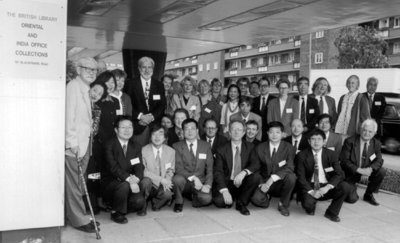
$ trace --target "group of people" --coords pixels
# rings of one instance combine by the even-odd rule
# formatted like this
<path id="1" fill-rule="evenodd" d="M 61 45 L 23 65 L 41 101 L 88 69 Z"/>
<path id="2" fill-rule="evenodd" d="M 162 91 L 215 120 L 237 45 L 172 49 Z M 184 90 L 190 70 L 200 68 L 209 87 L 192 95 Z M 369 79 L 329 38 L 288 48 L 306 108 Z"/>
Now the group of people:
<path id="1" fill-rule="evenodd" d="M 317 201 L 333 199 L 324 216 L 335 222 L 340 222 L 339 213 L 343 202 L 354 203 L 358 200 L 356 182 L 368 183 L 363 199 L 373 205 L 379 205 L 372 193 L 377 193 L 385 175 L 380 142 L 375 136 L 386 105 L 384 97 L 376 93 L 378 79 L 372 77 L 367 80 L 367 93 L 358 93 L 360 79 L 353 74 L 346 82 L 349 92 L 341 97 L 336 111 L 336 102 L 329 94 L 331 87 L 327 79 L 319 77 L 312 86 L 312 94 L 308 94 L 310 83 L 307 77 L 297 79 L 298 95 L 288 95 L 292 83 L 283 77 L 275 84 L 280 94 L 276 97 L 269 93 L 271 82 L 265 78 L 258 80 L 259 96 L 249 94 L 250 83 L 248 78 L 239 78 L 236 84 L 229 85 L 226 97 L 222 94 L 222 83 L 219 79 L 195 81 L 192 77 L 186 77 L 177 85 L 169 75 L 164 75 L 160 81 L 153 78 L 154 62 L 150 57 L 142 57 L 137 64 L 141 76 L 125 82 L 126 72 L 119 70 L 98 72 L 98 64 L 93 58 L 85 57 L 77 61 L 77 77 L 67 84 L 66 110 L 66 215 L 73 227 L 86 232 L 95 232 L 94 222 L 87 217 L 76 160 L 81 160 L 84 173 L 88 174 L 88 178 L 100 182 L 90 190 L 94 198 L 86 198 L 97 204 L 97 198 L 101 198 L 102 204 L 111 214 L 111 221 L 122 224 L 127 223 L 126 213 L 135 213 L 140 216 L 146 215 L 148 206 L 154 211 L 173 204 L 173 212 L 183 212 L 184 197 L 188 199 L 194 207 L 203 207 L 212 204 L 219 208 L 231 208 L 235 201 L 235 208 L 243 215 L 251 214 L 247 207 L 250 202 L 257 207 L 268 208 L 271 197 L 279 197 L 278 210 L 284 216 L 289 216 L 290 201 L 294 198 L 300 201 L 307 215 L 314 215 Z"/>

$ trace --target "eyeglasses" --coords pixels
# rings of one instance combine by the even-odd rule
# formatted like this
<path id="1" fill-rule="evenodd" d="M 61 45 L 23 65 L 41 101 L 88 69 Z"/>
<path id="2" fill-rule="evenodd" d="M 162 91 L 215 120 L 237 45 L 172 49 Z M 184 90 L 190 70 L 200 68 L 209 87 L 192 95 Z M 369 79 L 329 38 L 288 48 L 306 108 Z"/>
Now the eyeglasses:
<path id="1" fill-rule="evenodd" d="M 216 130 L 218 128 L 214 127 L 205 127 L 205 129 L 212 131 Z"/>
<path id="2" fill-rule="evenodd" d="M 97 73 L 98 71 L 99 70 L 95 69 L 83 66 L 78 66 L 82 68 L 87 72 L 90 73 Z"/>
<path id="3" fill-rule="evenodd" d="M 268 88 L 270 86 L 268 85 L 261 85 L 260 88 Z"/>
<path id="4" fill-rule="evenodd" d="M 231 130 L 235 132 L 243 132 L 243 129 L 241 128 L 232 128 Z"/>
<path id="5" fill-rule="evenodd" d="M 247 87 L 247 84 L 241 83 L 237 86 L 242 87 Z"/>
<path id="6" fill-rule="evenodd" d="M 117 127 L 123 130 L 131 130 L 134 128 L 132 127 Z"/>

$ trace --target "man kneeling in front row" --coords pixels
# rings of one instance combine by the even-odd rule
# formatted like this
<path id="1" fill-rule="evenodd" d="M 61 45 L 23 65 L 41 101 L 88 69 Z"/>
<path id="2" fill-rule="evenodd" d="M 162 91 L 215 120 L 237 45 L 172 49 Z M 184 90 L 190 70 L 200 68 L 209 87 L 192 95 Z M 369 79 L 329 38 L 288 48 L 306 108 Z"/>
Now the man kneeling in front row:
<path id="1" fill-rule="evenodd" d="M 246 207 L 249 202 L 251 196 L 257 187 L 260 180 L 259 174 L 255 173 L 259 167 L 258 162 L 249 159 L 250 153 L 254 148 L 253 144 L 242 139 L 246 131 L 245 123 L 240 119 L 233 119 L 230 124 L 229 131 L 231 141 L 227 142 L 217 149 L 215 162 L 214 165 L 214 183 L 213 196 L 215 206 L 219 208 L 228 208 L 232 206 L 234 198 L 236 201 L 236 208 L 242 215 L 249 215 L 250 213 Z"/>

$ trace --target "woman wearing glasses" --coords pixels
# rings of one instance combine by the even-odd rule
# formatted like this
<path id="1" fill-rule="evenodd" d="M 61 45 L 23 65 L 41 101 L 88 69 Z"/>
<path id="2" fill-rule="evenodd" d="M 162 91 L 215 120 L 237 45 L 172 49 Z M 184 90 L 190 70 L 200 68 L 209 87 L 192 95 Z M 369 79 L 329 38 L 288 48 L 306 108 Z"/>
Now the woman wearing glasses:
<path id="1" fill-rule="evenodd" d="M 217 103 L 211 93 L 210 94 L 211 87 L 208 81 L 203 79 L 198 84 L 198 90 L 200 91 L 200 95 L 198 95 L 200 101 L 201 109 L 199 121 L 199 135 L 201 136 L 205 133 L 204 126 L 204 121 L 210 118 L 213 118 L 219 125 L 221 116 L 221 111 L 222 107 Z"/>
<path id="2" fill-rule="evenodd" d="M 201 110 L 199 98 L 195 95 L 196 93 L 196 81 L 192 78 L 190 76 L 186 76 L 181 82 L 181 85 L 183 89 L 183 94 L 174 94 L 172 99 L 171 106 L 173 111 L 174 111 L 178 108 L 183 108 L 187 110 L 189 114 L 189 118 L 192 118 L 199 122 L 200 114 L 200 110 Z"/>

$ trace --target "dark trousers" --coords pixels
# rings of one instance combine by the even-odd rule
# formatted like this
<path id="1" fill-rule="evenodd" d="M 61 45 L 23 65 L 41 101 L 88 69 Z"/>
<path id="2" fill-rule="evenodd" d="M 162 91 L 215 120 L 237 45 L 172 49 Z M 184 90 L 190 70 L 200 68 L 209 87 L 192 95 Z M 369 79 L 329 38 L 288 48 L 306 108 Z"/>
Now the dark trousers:
<path id="1" fill-rule="evenodd" d="M 212 195 L 211 190 L 209 193 L 205 193 L 200 190 L 196 190 L 193 181 L 190 181 L 182 175 L 180 174 L 176 174 L 172 179 L 173 184 L 174 186 L 175 202 L 178 204 L 183 204 L 183 198 L 182 194 L 184 194 L 189 193 L 193 195 L 192 204 L 195 207 L 205 206 L 210 204 L 212 200 Z"/>
<path id="2" fill-rule="evenodd" d="M 233 180 L 226 181 L 227 188 L 232 197 L 232 199 L 236 199 L 246 205 L 249 203 L 251 197 L 259 184 L 261 177 L 258 173 L 254 173 L 244 178 L 240 187 L 236 187 L 233 182 Z M 219 190 L 214 187 L 213 194 L 213 200 L 216 207 L 221 208 L 228 206 L 225 204 L 223 196 Z"/>
<path id="3" fill-rule="evenodd" d="M 301 198 L 301 202 L 304 209 L 308 211 L 314 211 L 316 206 L 317 201 L 324 201 L 329 199 L 333 199 L 330 205 L 327 210 L 328 211 L 333 215 L 338 216 L 339 214 L 345 198 L 347 197 L 350 191 L 350 188 L 348 183 L 344 181 L 342 181 L 335 187 L 327 192 L 324 196 L 317 199 L 316 199 L 306 192 L 302 192 Z M 321 187 L 325 186 L 327 184 L 321 184 Z M 310 185 L 313 187 L 313 183 Z"/>
<path id="4" fill-rule="evenodd" d="M 379 170 L 374 170 L 370 175 L 366 191 L 365 190 L 365 195 L 369 196 L 373 193 L 378 193 L 380 187 L 386 174 L 386 169 L 382 168 L 377 169 Z M 351 181 L 353 182 L 348 181 L 350 192 L 348 196 L 345 200 L 346 202 L 351 203 L 356 203 L 359 198 L 357 192 L 357 186 L 354 184 L 360 181 Z M 361 178 L 361 177 L 362 176 L 358 177 Z"/>
<path id="5" fill-rule="evenodd" d="M 161 208 L 170 200 L 171 200 L 173 193 L 173 191 L 165 191 L 163 186 L 160 183 L 160 185 L 158 188 L 152 187 L 148 195 L 147 201 L 152 201 L 154 204 L 156 208 Z"/>
<path id="6" fill-rule="evenodd" d="M 254 193 L 253 198 L 252 196 L 251 201 L 255 206 L 267 208 L 269 205 L 269 200 L 267 196 L 267 195 L 280 198 L 280 201 L 284 206 L 289 207 L 290 200 L 292 193 L 293 189 L 295 188 L 296 182 L 296 175 L 293 173 L 288 173 L 284 179 L 274 182 L 267 193 L 262 192 L 260 188 L 257 188 Z M 260 183 L 264 183 L 268 180 L 266 179 L 262 179 Z"/>
<path id="7" fill-rule="evenodd" d="M 103 190 L 103 199 L 107 204 L 112 205 L 112 210 L 120 212 L 125 214 L 128 212 L 128 208 L 133 211 L 137 211 L 143 208 L 146 204 L 146 192 L 150 192 L 152 185 L 150 178 L 143 178 L 139 183 L 140 193 L 132 193 L 129 182 L 125 181 L 122 182 L 117 179 L 113 178 L 106 178 L 101 181 L 101 186 Z"/>

